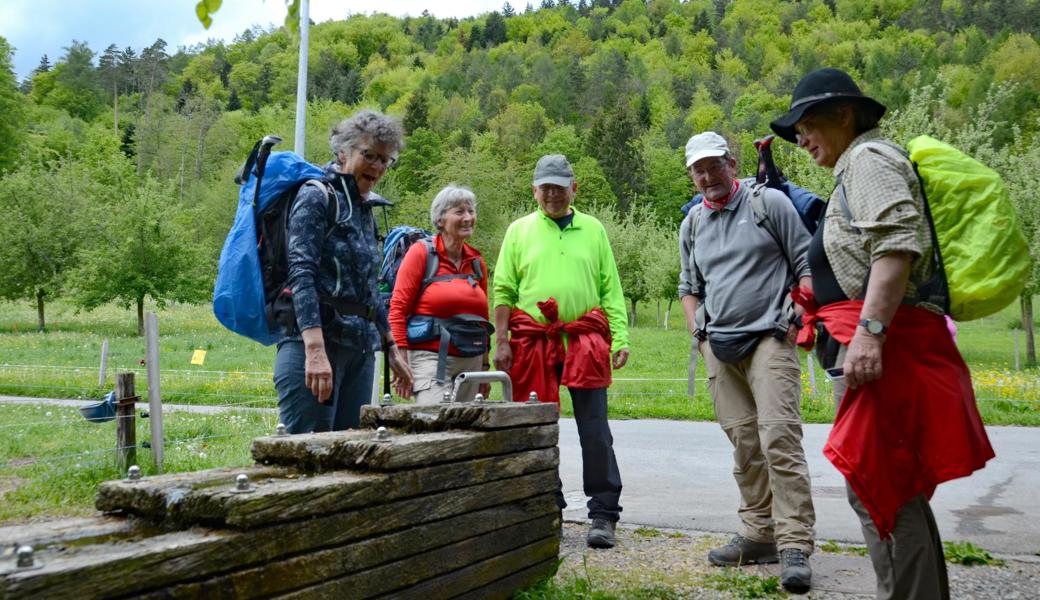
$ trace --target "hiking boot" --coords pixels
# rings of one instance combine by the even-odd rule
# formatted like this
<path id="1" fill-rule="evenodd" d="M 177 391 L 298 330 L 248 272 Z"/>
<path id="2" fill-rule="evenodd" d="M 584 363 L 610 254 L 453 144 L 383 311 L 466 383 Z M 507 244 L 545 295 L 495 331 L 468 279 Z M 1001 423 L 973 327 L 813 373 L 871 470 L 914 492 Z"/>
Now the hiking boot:
<path id="1" fill-rule="evenodd" d="M 775 543 L 754 542 L 740 535 L 735 535 L 731 542 L 719 548 L 712 549 L 708 555 L 708 561 L 717 566 L 733 566 L 774 563 L 778 562 L 777 549 Z"/>
<path id="2" fill-rule="evenodd" d="M 797 594 L 805 594 L 810 590 L 812 573 L 807 556 L 803 551 L 795 548 L 785 548 L 780 551 L 781 577 L 781 585 L 786 591 Z"/>
<path id="3" fill-rule="evenodd" d="M 615 535 L 615 523 L 606 519 L 597 518 L 593 520 L 587 536 L 587 545 L 593 548 L 608 549 L 614 547 L 616 542 Z"/>

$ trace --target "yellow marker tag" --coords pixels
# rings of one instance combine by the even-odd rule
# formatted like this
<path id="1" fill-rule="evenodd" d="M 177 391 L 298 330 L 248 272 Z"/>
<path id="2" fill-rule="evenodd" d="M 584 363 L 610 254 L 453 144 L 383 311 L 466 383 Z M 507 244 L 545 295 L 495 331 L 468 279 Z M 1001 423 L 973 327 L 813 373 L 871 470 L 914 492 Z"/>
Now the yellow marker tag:
<path id="1" fill-rule="evenodd" d="M 205 360 L 206 350 L 196 349 L 198 350 L 194 350 L 191 360 L 191 365 L 203 365 Z"/>

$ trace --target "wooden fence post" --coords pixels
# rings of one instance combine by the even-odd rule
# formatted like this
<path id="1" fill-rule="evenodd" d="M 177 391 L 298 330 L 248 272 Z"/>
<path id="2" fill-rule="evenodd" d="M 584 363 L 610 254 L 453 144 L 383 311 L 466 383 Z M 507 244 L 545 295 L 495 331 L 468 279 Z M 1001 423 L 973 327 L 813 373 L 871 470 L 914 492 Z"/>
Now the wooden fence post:
<path id="1" fill-rule="evenodd" d="M 121 472 L 125 473 L 129 466 L 136 464 L 136 434 L 135 415 L 136 403 L 138 399 L 135 394 L 134 373 L 119 373 L 116 377 L 116 418 L 117 422 L 116 435 L 116 446 L 118 465 Z"/>

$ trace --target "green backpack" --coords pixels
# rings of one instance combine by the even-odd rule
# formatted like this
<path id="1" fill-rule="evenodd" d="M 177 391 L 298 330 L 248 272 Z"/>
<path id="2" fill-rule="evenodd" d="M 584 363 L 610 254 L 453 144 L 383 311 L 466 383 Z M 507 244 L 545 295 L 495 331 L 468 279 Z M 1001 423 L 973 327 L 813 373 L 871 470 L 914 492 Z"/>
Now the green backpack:
<path id="1" fill-rule="evenodd" d="M 925 199 L 926 211 L 936 242 L 937 284 L 926 282 L 930 295 L 944 300 L 946 313 L 956 320 L 969 321 L 998 312 L 1021 295 L 1030 273 L 1031 261 L 1027 243 L 1005 184 L 996 172 L 954 147 L 923 134 L 911 140 L 908 145 L 909 155 L 900 149 L 915 167 Z M 847 218 L 852 217 L 842 192 L 839 196 Z M 875 144 L 891 148 L 887 143 Z"/>

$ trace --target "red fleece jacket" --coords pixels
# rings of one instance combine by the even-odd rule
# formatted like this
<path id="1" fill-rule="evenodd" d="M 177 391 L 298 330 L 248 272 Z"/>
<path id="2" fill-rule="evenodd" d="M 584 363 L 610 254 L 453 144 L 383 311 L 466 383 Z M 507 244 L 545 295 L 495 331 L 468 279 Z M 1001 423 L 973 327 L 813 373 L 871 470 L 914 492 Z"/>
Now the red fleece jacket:
<path id="1" fill-rule="evenodd" d="M 559 385 L 583 389 L 605 388 L 611 384 L 610 337 L 609 323 L 604 312 L 599 308 L 595 308 L 573 321 L 565 323 L 559 321 L 557 301 L 551 297 L 546 301 L 537 303 L 540 310 L 550 323 L 541 324 L 524 311 L 514 308 L 510 316 L 509 329 L 511 333 L 510 344 L 513 354 L 513 365 L 509 374 L 513 382 L 514 401 L 526 401 L 531 391 L 537 392 L 540 401 L 559 403 Z M 568 333 L 568 344 L 565 350 L 560 333 Z M 562 363 L 562 378 L 557 374 Z"/>
<path id="2" fill-rule="evenodd" d="M 898 509 L 920 493 L 930 498 L 938 484 L 972 474 L 995 456 L 977 409 L 970 373 L 950 335 L 943 316 L 905 304 L 898 309 L 890 325 L 882 353 L 882 378 L 845 392 L 823 453 L 846 478 L 871 516 L 882 540 L 892 534 Z M 821 319 L 829 332 L 841 343 L 848 346 L 857 327 L 863 303 L 860 299 L 816 307 L 811 293 L 797 288 L 791 296 L 806 309 L 798 344 L 812 348 L 814 324 Z"/>

